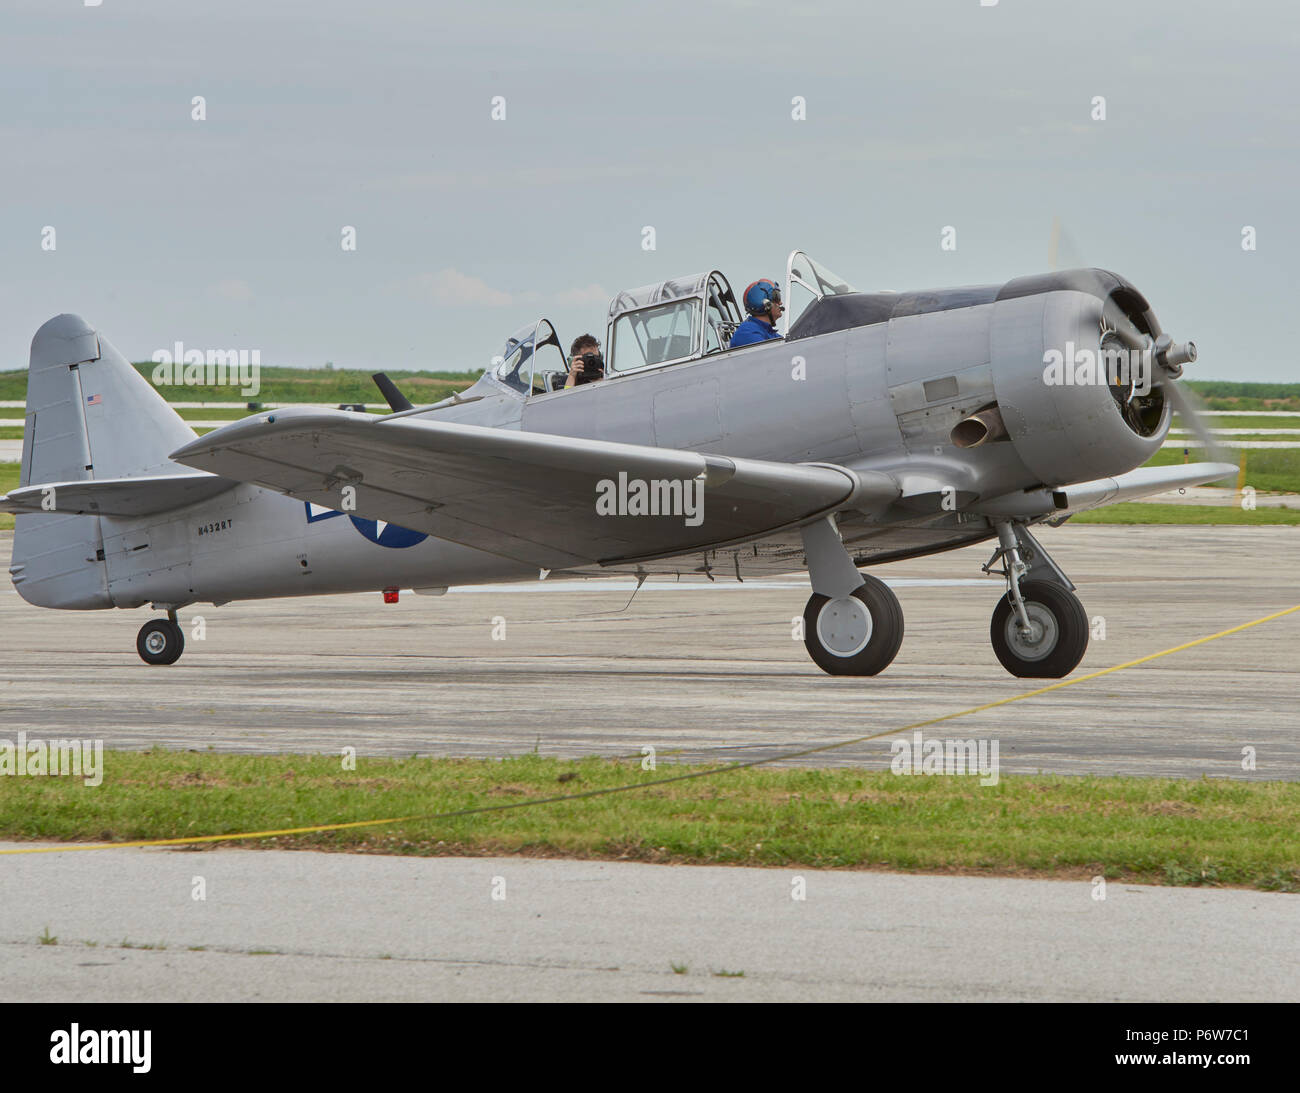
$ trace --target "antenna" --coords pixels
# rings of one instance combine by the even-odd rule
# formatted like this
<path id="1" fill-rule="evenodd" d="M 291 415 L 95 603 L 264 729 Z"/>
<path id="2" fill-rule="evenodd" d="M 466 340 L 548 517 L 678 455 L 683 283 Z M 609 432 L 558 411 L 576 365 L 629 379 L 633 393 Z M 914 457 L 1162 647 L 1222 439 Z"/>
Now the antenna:
<path id="1" fill-rule="evenodd" d="M 373 380 L 393 412 L 410 410 L 414 408 L 412 404 L 398 389 L 388 376 L 384 372 L 372 374 Z"/>

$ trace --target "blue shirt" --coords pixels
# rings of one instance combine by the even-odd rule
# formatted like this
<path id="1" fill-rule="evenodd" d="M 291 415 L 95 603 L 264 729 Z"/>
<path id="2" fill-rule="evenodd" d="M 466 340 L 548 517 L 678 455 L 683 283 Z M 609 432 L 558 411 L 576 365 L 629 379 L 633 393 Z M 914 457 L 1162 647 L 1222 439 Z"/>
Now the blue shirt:
<path id="1" fill-rule="evenodd" d="M 781 336 L 772 325 L 752 315 L 737 327 L 729 342 L 729 348 L 735 348 L 768 340 L 779 340 Z"/>

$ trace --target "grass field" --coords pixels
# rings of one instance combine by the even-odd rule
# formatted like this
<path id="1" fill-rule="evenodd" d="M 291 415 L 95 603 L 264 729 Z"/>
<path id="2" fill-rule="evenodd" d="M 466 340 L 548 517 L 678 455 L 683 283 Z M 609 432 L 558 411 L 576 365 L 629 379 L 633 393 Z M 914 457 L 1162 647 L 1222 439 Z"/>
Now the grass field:
<path id="1" fill-rule="evenodd" d="M 1239 397 L 1223 397 L 1200 394 L 1201 401 L 1205 409 L 1216 411 L 1228 411 L 1246 413 L 1253 411 L 1288 412 L 1300 412 L 1300 396 L 1295 395 L 1285 398 L 1268 398 L 1247 396 Z M 1208 386 L 1208 384 L 1187 383 L 1195 392 L 1200 387 Z M 1300 385 L 1285 385 L 1294 388 Z"/>
<path id="2" fill-rule="evenodd" d="M 1260 508 L 1247 512 L 1236 506 L 1224 506 L 1131 502 L 1111 505 L 1079 513 L 1071 518 L 1071 524 L 1163 524 L 1186 525 L 1300 525 L 1300 508 Z"/>
<path id="3" fill-rule="evenodd" d="M 358 403 L 383 401 L 371 377 L 371 372 L 382 370 L 382 364 L 370 370 L 336 370 L 265 367 L 260 368 L 260 390 L 256 396 L 243 396 L 238 385 L 218 386 L 154 385 L 168 401 L 193 402 Z M 470 373 L 438 371 L 401 371 L 388 373 L 400 389 L 416 404 L 433 402 L 466 388 L 481 374 L 481 370 Z M 0 401 L 25 400 L 27 373 L 25 369 L 0 372 Z M 137 363 L 133 366 L 150 382 L 156 367 L 153 363 Z"/>
<path id="4" fill-rule="evenodd" d="M 1289 416 L 1255 415 L 1246 414 L 1208 417 L 1206 421 L 1208 427 L 1215 430 L 1244 428 L 1261 430 L 1285 428 L 1300 428 L 1300 412 Z M 1176 428 L 1185 428 L 1189 427 L 1176 415 L 1171 425 Z"/>
<path id="5" fill-rule="evenodd" d="M 1207 409 L 1216 410 L 1265 410 L 1276 411 L 1283 410 L 1300 411 L 1300 383 L 1267 383 L 1212 380 L 1186 380 L 1185 384 L 1204 402 Z"/>
<path id="6" fill-rule="evenodd" d="M 980 786 L 977 777 L 903 777 L 884 771 L 759 768 L 596 796 L 442 819 L 416 818 L 394 824 L 248 841 L 240 845 L 422 855 L 510 854 L 696 863 L 1108 878 L 1179 885 L 1214 884 L 1300 891 L 1300 785 L 1291 783 L 1108 777 L 1004 776 L 996 786 Z M 103 785 L 89 788 L 73 777 L 0 778 L 0 838 L 110 842 L 238 833 L 506 805 L 648 782 L 707 768 L 660 764 L 658 771 L 642 771 L 639 761 L 560 760 L 530 756 L 502 760 L 358 759 L 356 771 L 343 771 L 338 757 L 232 755 L 155 750 L 105 754 Z"/>
<path id="7" fill-rule="evenodd" d="M 253 413 L 243 408 L 233 408 L 182 407 L 174 409 L 183 420 L 190 421 L 204 420 L 223 421 L 239 420 Z M 0 429 L 17 429 L 17 436 L 22 437 L 25 413 L 22 408 L 0 407 Z M 388 407 L 372 405 L 369 412 L 374 413 L 388 413 Z"/>
<path id="8" fill-rule="evenodd" d="M 261 389 L 255 400 L 266 402 L 374 402 L 379 396 L 369 375 L 383 369 L 414 402 L 433 401 L 446 395 L 431 392 L 461 390 L 481 374 L 481 370 L 463 371 L 390 371 L 380 364 L 368 369 L 316 369 L 263 366 L 260 371 Z M 1233 411 L 1300 411 L 1300 383 L 1267 383 L 1187 379 L 1184 384 L 1203 400 L 1207 409 Z M 246 402 L 236 386 L 213 387 L 174 385 L 158 387 L 170 401 Z M 23 400 L 26 391 L 26 367 L 0 372 L 0 401 Z M 135 368 L 150 380 L 156 366 L 150 362 L 136 362 Z"/>
<path id="9" fill-rule="evenodd" d="M 0 462 L 0 495 L 18 486 L 20 470 L 20 465 L 16 463 Z M 0 513 L 0 530 L 12 530 L 14 526 L 14 515 Z"/>
<path id="10" fill-rule="evenodd" d="M 1222 438 L 1223 447 L 1230 447 L 1238 442 L 1275 441 L 1293 445 L 1300 444 L 1300 436 L 1295 433 L 1287 434 L 1279 432 L 1272 433 L 1260 430 L 1251 432 L 1247 435 L 1229 436 Z M 1175 435 L 1168 438 L 1172 442 L 1186 446 L 1189 442 L 1200 444 L 1189 437 Z"/>
<path id="11" fill-rule="evenodd" d="M 1246 462 L 1246 484 L 1260 491 L 1300 493 L 1300 448 L 1284 449 L 1242 449 L 1229 452 L 1226 456 L 1227 462 L 1235 462 L 1244 455 Z M 1169 466 L 1192 462 L 1208 461 L 1204 448 L 1191 446 L 1186 461 L 1181 448 L 1163 448 L 1145 465 L 1150 466 Z M 1220 485 L 1236 486 L 1235 478 L 1230 478 Z"/>

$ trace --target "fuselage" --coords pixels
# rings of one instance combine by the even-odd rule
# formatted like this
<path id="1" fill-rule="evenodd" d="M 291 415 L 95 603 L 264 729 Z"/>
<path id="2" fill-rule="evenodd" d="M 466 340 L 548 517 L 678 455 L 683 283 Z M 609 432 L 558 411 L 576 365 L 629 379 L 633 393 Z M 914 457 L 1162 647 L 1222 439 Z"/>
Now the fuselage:
<path id="1" fill-rule="evenodd" d="M 1097 345 L 1117 310 L 1140 326 L 1145 303 L 1123 280 L 1096 270 L 992 286 L 902 294 L 855 294 L 823 300 L 806 310 L 787 338 L 651 368 L 562 391 L 526 394 L 486 374 L 457 401 L 406 414 L 445 421 L 775 461 L 828 463 L 887 472 L 900 482 L 900 501 L 884 513 L 841 512 L 840 529 L 862 565 L 947 549 L 990 536 L 989 524 L 970 507 L 981 499 L 1121 473 L 1148 460 L 1168 431 L 1168 408 L 1143 436 L 1124 420 L 1106 386 L 1054 386 L 1043 381 L 1044 355 L 1056 347 Z M 412 587 L 424 589 L 538 577 L 536 570 L 496 555 L 308 504 L 246 483 L 201 504 L 147 518 L 53 517 L 97 522 L 103 571 L 60 607 L 167 605 Z M 799 538 L 793 534 L 703 560 L 703 568 L 738 576 L 799 568 Z M 996 406 L 1006 423 L 1006 440 L 963 450 L 953 443 L 953 427 L 978 410 Z M 701 569 L 698 555 L 644 566 L 650 571 Z M 19 515 L 19 522 L 49 519 L 41 515 Z"/>

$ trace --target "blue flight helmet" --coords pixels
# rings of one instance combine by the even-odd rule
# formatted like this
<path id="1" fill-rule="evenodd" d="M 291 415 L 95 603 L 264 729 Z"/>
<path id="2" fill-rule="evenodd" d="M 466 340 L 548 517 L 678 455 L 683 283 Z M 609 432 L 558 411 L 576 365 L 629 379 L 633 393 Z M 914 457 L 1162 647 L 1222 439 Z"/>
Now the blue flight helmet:
<path id="1" fill-rule="evenodd" d="M 769 279 L 761 279 L 747 286 L 743 298 L 746 311 L 752 315 L 770 315 L 772 302 L 781 303 L 782 299 L 780 285 Z"/>

